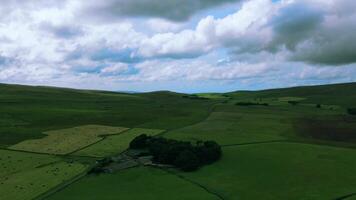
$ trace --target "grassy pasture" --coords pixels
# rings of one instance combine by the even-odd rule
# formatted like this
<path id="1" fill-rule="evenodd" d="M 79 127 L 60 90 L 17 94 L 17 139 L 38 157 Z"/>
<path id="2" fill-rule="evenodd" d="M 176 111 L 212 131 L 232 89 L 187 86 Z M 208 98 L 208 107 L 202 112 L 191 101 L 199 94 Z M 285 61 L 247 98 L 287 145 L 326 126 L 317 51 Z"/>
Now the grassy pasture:
<path id="1" fill-rule="evenodd" d="M 5 150 L 0 150 L 0 199 L 8 200 L 28 200 L 32 199 L 54 187 L 64 182 L 69 180 L 82 172 L 86 169 L 86 166 L 78 163 L 68 163 L 63 161 L 59 158 L 54 156 L 43 155 Z"/>
<path id="2" fill-rule="evenodd" d="M 186 177 L 195 181 L 216 192 L 224 197 L 224 199 L 263 199 L 267 200 L 284 199 L 294 200 L 305 199 L 335 199 L 344 195 L 355 192 L 356 184 L 356 152 L 352 149 L 348 149 L 315 145 L 291 143 L 271 143 L 269 144 L 262 144 L 226 147 L 223 150 L 223 158 L 215 164 L 207 166 L 196 172 L 190 173 L 180 173 Z"/>
<path id="3" fill-rule="evenodd" d="M 135 200 L 139 200 L 143 199 L 148 200 L 166 199 L 175 200 L 216 200 L 216 197 L 208 193 L 201 188 L 166 172 L 153 168 L 139 167 L 141 168 L 134 168 L 122 171 L 112 174 L 95 175 L 86 177 L 61 191 L 47 198 L 49 200 L 75 200 L 79 199 L 92 200 L 112 200 L 116 199 Z"/>
<path id="4" fill-rule="evenodd" d="M 246 91 L 227 93 L 235 99 L 239 99 L 268 98 L 293 97 L 306 98 L 300 102 L 304 103 L 316 103 L 328 105 L 337 105 L 345 108 L 349 107 L 356 106 L 356 93 L 354 92 L 356 89 L 356 83 L 345 83 L 343 84 L 324 85 L 318 86 L 308 86 L 289 88 L 276 89 L 257 91 Z"/>
<path id="5" fill-rule="evenodd" d="M 293 88 L 248 92 L 237 92 L 226 94 L 202 94 L 209 100 L 182 98 L 183 94 L 168 92 L 159 92 L 140 94 L 123 94 L 107 92 L 72 90 L 67 89 L 0 85 L 0 146 L 8 146 L 26 139 L 34 139 L 47 136 L 41 140 L 46 141 L 50 135 L 41 135 L 48 130 L 56 130 L 88 124 L 98 123 L 110 126 L 141 127 L 145 129 L 132 129 L 117 135 L 108 136 L 100 141 L 100 135 L 73 139 L 79 141 L 57 147 L 50 141 L 29 147 L 39 150 L 54 147 L 63 152 L 69 152 L 65 149 L 78 149 L 76 145 L 85 143 L 89 146 L 74 153 L 76 155 L 103 157 L 124 151 L 132 139 L 139 134 L 159 134 L 159 130 L 151 132 L 147 129 L 161 129 L 168 130 L 162 136 L 182 140 L 214 140 L 223 145 L 233 145 L 223 147 L 223 158 L 218 162 L 202 168 L 194 173 L 177 173 L 204 186 L 209 190 L 218 193 L 226 199 L 334 199 L 356 192 L 356 149 L 339 148 L 315 144 L 330 144 L 336 146 L 343 146 L 338 139 L 355 147 L 355 117 L 346 115 L 346 108 L 356 107 L 356 84 L 342 84 L 338 85 Z M 135 168 L 108 175 L 88 176 L 48 198 L 51 199 L 211 199 L 216 198 L 196 185 L 160 170 L 148 168 Z M 0 177 L 9 184 L 4 190 L 0 184 L 0 195 L 13 195 L 26 188 L 25 196 L 0 196 L 0 199 L 28 198 L 31 194 L 26 191 L 32 190 L 37 194 L 49 189 L 83 171 L 81 164 L 69 170 L 64 158 L 73 155 L 59 157 L 29 154 L 17 152 L 0 151 L 0 158 L 7 161 L 0 160 Z M 30 180 L 35 177 L 49 184 L 43 188 L 31 188 L 31 184 L 21 176 Z M 235 102 L 248 102 L 269 103 L 269 106 L 235 106 Z M 282 142 L 276 143 L 275 140 L 293 140 L 301 143 Z M 290 105 L 287 101 L 298 101 L 297 106 Z M 54 171 L 57 164 L 64 174 Z M 18 153 L 18 157 L 10 155 L 11 163 L 6 155 Z M 222 102 L 225 95 L 230 100 Z M 95 138 L 97 143 L 88 142 Z M 321 108 L 317 108 L 316 104 L 321 104 Z M 266 142 L 262 144 L 244 144 Z"/>
<path id="6" fill-rule="evenodd" d="M 165 133 L 164 136 L 170 138 L 193 141 L 202 140 L 214 140 L 222 145 L 226 145 L 242 143 L 259 142 L 275 140 L 281 140 L 286 139 L 283 135 L 290 131 L 292 127 L 290 123 L 283 121 L 281 116 L 258 113 L 218 112 L 214 112 L 203 122 Z"/>
<path id="7" fill-rule="evenodd" d="M 0 174 L 1 180 L 5 180 L 7 176 L 9 176 L 12 174 L 26 170 L 31 169 L 51 163 L 60 161 L 60 159 L 56 157 L 53 156 L 43 155 L 28 153 L 19 152 L 7 150 L 0 150 Z"/>
<path id="8" fill-rule="evenodd" d="M 212 106 L 217 101 L 211 100 L 203 101 L 181 98 L 185 94 L 181 94 L 170 92 L 161 92 L 137 94 L 126 94 L 115 92 L 79 90 L 49 87 L 37 87 L 29 86 L 0 84 L 0 146 L 5 147 L 13 145 L 25 140 L 46 137 L 43 133 L 50 130 L 58 130 L 90 124 L 97 124 L 120 127 L 139 127 L 168 130 L 183 127 L 198 122 L 207 116 Z"/>
<path id="9" fill-rule="evenodd" d="M 119 135 L 115 135 L 106 137 L 105 139 L 95 144 L 74 153 L 74 155 L 92 156 L 95 157 L 106 157 L 111 155 L 120 153 L 124 151 L 129 147 L 129 143 L 137 136 L 141 134 L 145 134 L 153 136 L 163 132 L 163 130 L 152 129 L 138 128 L 134 128 L 127 131 L 126 131 Z"/>
<path id="10" fill-rule="evenodd" d="M 44 133 L 48 136 L 40 139 L 31 140 L 27 140 L 15 145 L 8 148 L 10 149 L 21 150 L 25 151 L 64 155 L 87 146 L 98 141 L 102 139 L 101 136 L 117 134 L 126 130 L 128 128 L 118 127 L 113 127 L 97 125 L 87 125 L 83 126 L 66 129 L 56 130 L 46 132 Z"/>

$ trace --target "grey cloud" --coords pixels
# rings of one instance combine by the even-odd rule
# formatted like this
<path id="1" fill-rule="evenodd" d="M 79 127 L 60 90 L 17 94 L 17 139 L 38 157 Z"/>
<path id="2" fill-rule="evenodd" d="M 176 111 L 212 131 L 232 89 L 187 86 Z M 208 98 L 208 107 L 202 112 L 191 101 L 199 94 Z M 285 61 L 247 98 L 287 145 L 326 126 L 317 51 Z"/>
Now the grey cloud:
<path id="1" fill-rule="evenodd" d="M 232 46 L 226 46 L 235 57 L 243 58 L 246 53 L 251 53 L 257 55 L 261 52 L 265 51 L 276 54 L 280 54 L 287 59 L 293 61 L 299 61 L 316 65 L 336 66 L 356 63 L 356 14 L 354 14 L 356 9 L 356 3 L 352 0 L 336 0 L 327 6 L 327 4 L 321 4 L 316 1 L 307 1 L 303 0 L 292 3 L 280 8 L 277 13 L 270 16 L 268 22 L 260 28 L 265 29 L 270 29 L 272 34 L 269 38 L 265 38 L 264 41 L 270 41 L 265 45 L 259 40 L 257 36 L 253 36 L 253 33 L 249 33 L 239 40 L 239 43 L 232 43 Z M 256 39 L 251 41 L 250 34 Z"/>
<path id="2" fill-rule="evenodd" d="M 98 16 L 103 16 L 111 18 L 126 16 L 131 17 L 152 17 L 163 18 L 168 19 L 174 21 L 184 21 L 197 12 L 211 7 L 222 5 L 226 3 L 238 2 L 242 0 L 108 0 L 101 3 L 93 3 L 99 1 L 91 1 L 88 6 L 85 10 L 88 14 Z"/>
<path id="3" fill-rule="evenodd" d="M 340 1 L 334 1 L 332 5 L 328 8 L 324 8 L 318 4 L 313 4 L 313 2 L 302 1 L 282 9 L 277 17 L 274 17 L 271 22 L 275 34 L 270 47 L 272 51 L 277 51 L 278 47 L 285 46 L 291 53 L 290 60 L 304 62 L 319 65 L 344 65 L 356 62 L 356 15 L 349 10 L 356 11 L 356 6 L 355 1 L 351 0 L 342 0 Z"/>
<path id="4" fill-rule="evenodd" d="M 304 2 L 298 2 L 290 5 L 280 10 L 276 16 L 272 17 L 270 24 L 275 34 L 273 39 L 269 46 L 270 50 L 275 51 L 278 47 L 282 45 L 291 50 L 294 50 L 296 46 L 299 42 L 304 40 L 309 37 L 313 36 L 315 30 L 317 30 L 323 21 L 325 12 L 323 13 L 322 9 Z"/>
<path id="5" fill-rule="evenodd" d="M 51 33 L 52 34 L 56 37 L 61 38 L 67 39 L 72 38 L 83 35 L 84 34 L 84 30 L 81 27 L 73 25 L 55 25 L 48 23 L 44 23 L 40 25 L 40 27 L 41 29 Z"/>
<path id="6" fill-rule="evenodd" d="M 318 32 L 316 37 L 311 40 L 301 44 L 292 56 L 292 60 L 303 61 L 308 62 L 313 64 L 330 65 L 342 65 L 354 63 L 356 62 L 356 35 L 353 33 L 356 33 L 356 23 L 352 24 L 351 22 L 347 26 L 341 27 L 335 27 L 331 30 L 327 29 L 323 29 Z"/>

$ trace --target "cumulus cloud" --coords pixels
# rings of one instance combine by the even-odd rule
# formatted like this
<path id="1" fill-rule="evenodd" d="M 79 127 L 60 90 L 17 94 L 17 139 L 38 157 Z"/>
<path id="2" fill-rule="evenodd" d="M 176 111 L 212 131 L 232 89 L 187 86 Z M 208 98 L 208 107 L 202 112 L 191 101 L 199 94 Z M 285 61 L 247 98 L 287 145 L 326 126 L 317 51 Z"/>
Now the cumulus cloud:
<path id="1" fill-rule="evenodd" d="M 266 0 L 214 0 L 170 1 L 152 0 L 66 1 L 44 0 L 33 1 L 3 0 L 0 9 L 0 81 L 35 83 L 77 84 L 76 81 L 84 84 L 92 85 L 90 79 L 97 80 L 105 86 L 112 84 L 127 82 L 133 83 L 163 81 L 194 81 L 198 82 L 211 81 L 246 82 L 253 79 L 256 83 L 275 82 L 276 77 L 282 77 L 279 83 L 293 80 L 301 84 L 305 80 L 312 80 L 323 82 L 328 80 L 349 81 L 354 80 L 356 57 L 356 0 L 282 0 L 278 1 Z M 219 10 L 201 18 L 188 21 L 189 17 L 202 10 L 225 4 L 240 2 L 239 7 L 234 11 Z"/>
<path id="2" fill-rule="evenodd" d="M 351 0 L 335 1 L 323 1 L 319 0 L 299 1 L 293 0 L 287 1 L 273 2 L 269 0 L 255 0 L 247 2 L 235 13 L 220 19 L 216 19 L 211 16 L 205 18 L 200 21 L 195 29 L 189 29 L 176 33 L 157 34 L 150 38 L 144 41 L 140 49 L 142 55 L 151 57 L 156 56 L 161 56 L 179 58 L 187 58 L 198 57 L 218 48 L 225 48 L 234 54 L 258 53 L 266 51 L 286 55 L 285 51 L 289 52 L 288 60 L 302 61 L 314 64 L 331 65 L 341 65 L 356 62 L 355 49 L 355 42 L 356 16 L 349 8 L 356 4 Z"/>
<path id="3" fill-rule="evenodd" d="M 256 48 L 260 48 L 266 41 L 262 41 L 269 32 L 262 30 L 261 26 L 265 24 L 265 18 L 273 9 L 273 3 L 268 0 L 256 0 L 245 3 L 240 10 L 233 14 L 227 16 L 221 19 L 216 19 L 212 16 L 209 16 L 203 19 L 199 22 L 194 30 L 189 29 L 176 33 L 171 33 L 157 34 L 143 41 L 139 51 L 143 56 L 150 57 L 158 56 L 178 58 L 191 58 L 200 56 L 207 53 L 212 50 L 223 47 L 232 48 L 236 51 L 251 51 Z"/>

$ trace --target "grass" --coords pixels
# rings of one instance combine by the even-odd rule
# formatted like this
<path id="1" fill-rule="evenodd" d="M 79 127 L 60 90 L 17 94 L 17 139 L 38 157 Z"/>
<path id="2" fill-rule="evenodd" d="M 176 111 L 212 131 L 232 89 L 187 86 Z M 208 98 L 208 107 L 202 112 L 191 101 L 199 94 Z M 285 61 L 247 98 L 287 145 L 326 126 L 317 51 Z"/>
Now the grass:
<path id="1" fill-rule="evenodd" d="M 284 121 L 282 117 L 277 115 L 272 115 L 260 113 L 246 113 L 224 112 L 214 112 L 204 121 L 194 125 L 168 132 L 163 136 L 176 139 L 192 141 L 203 140 L 212 140 L 217 141 L 220 145 L 225 145 L 241 143 L 259 142 L 263 141 L 280 140 L 286 139 L 283 135 L 287 134 L 288 131 L 291 131 L 291 125 Z"/>
<path id="2" fill-rule="evenodd" d="M 208 193 L 201 188 L 166 172 L 153 168 L 147 168 L 141 167 L 139 168 L 134 168 L 112 174 L 97 175 L 89 176 L 79 181 L 48 198 L 48 200 L 60 200 L 64 199 L 69 200 L 75 200 L 79 199 L 94 200 L 98 199 L 105 200 L 121 199 L 130 200 L 139 200 L 143 199 L 150 200 L 162 199 L 179 200 L 200 200 L 213 200 L 218 198 Z"/>
<path id="3" fill-rule="evenodd" d="M 55 156 L 42 155 L 29 153 L 9 151 L 7 150 L 0 150 L 0 169 L 1 167 L 0 176 L 0 199 L 23 200 L 30 200 L 55 187 L 58 185 L 67 181 L 81 173 L 87 168 L 85 165 L 78 163 L 68 163 Z"/>
<path id="4" fill-rule="evenodd" d="M 298 102 L 304 100 L 305 100 L 305 98 L 299 97 L 282 97 L 278 98 L 278 101 L 284 102 L 293 101 Z"/>
<path id="5" fill-rule="evenodd" d="M 88 125 L 84 126 L 76 127 L 72 128 L 50 131 L 46 132 L 47 137 L 39 139 L 32 140 L 28 140 L 12 146 L 8 149 L 12 149 L 25 151 L 64 155 L 87 146 L 100 140 L 101 140 L 101 136 L 117 134 L 128 129 L 126 128 L 118 127 L 114 127 L 94 125 Z"/>
<path id="6" fill-rule="evenodd" d="M 128 127 L 139 127 L 165 130 L 179 128 L 199 121 L 206 117 L 216 100 L 200 101 L 182 98 L 183 94 L 168 92 L 160 92 L 140 94 L 127 94 L 112 92 L 80 90 L 65 89 L 63 88 L 39 87 L 0 84 L 0 139 L 0 146 L 4 147 L 13 145 L 25 140 L 47 137 L 42 133 L 51 130 L 63 129 L 90 124 L 97 124 L 109 126 Z"/>
<path id="7" fill-rule="evenodd" d="M 213 199 L 217 198 L 208 191 L 221 195 L 226 199 L 334 199 L 356 192 L 356 144 L 355 128 L 356 116 L 346 115 L 346 108 L 356 107 L 356 83 L 334 85 L 280 89 L 251 92 L 246 91 L 223 94 L 197 94 L 207 99 L 183 98 L 184 94 L 169 92 L 158 92 L 139 94 L 130 94 L 96 91 L 75 90 L 56 88 L 0 85 L 1 94 L 0 99 L 0 147 L 7 147 L 25 140 L 42 138 L 43 143 L 30 147 L 42 152 L 54 147 L 60 153 L 78 150 L 74 154 L 57 157 L 5 151 L 0 151 L 0 163 L 0 177 L 13 177 L 15 184 L 29 183 L 21 178 L 43 177 L 42 181 L 50 184 L 42 190 L 51 188 L 68 180 L 80 171 L 68 172 L 66 178 L 45 174 L 54 165 L 61 164 L 64 172 L 67 168 L 65 163 L 73 156 L 84 156 L 105 157 L 124 151 L 134 137 L 142 133 L 155 134 L 161 133 L 165 137 L 188 141 L 207 140 L 214 140 L 223 145 L 223 158 L 218 162 L 202 168 L 194 173 L 175 172 L 187 179 L 182 178 L 158 169 L 146 168 L 135 168 L 111 174 L 86 177 L 48 198 L 51 199 Z M 41 134 L 51 130 L 62 130 L 87 124 L 98 124 L 117 127 L 140 127 L 106 137 L 99 142 L 97 135 L 86 138 L 81 136 L 68 142 L 62 139 L 48 140 L 53 134 Z M 269 103 L 269 106 L 236 106 L 237 102 Z M 7 195 L 5 191 L 18 191 L 9 186 L 1 195 Z M 299 101 L 297 105 L 290 105 L 287 101 Z M 9 157 L 11 161 L 6 160 L 9 153 L 18 155 Z M 81 149 L 83 143 L 90 146 Z M 39 189 L 30 189 L 40 194 Z M 69 138 L 77 136 L 68 133 Z"/>
<path id="8" fill-rule="evenodd" d="M 156 135 L 162 132 L 163 132 L 163 130 L 151 129 L 137 128 L 133 128 L 119 135 L 109 136 L 107 137 L 103 140 L 97 143 L 79 151 L 73 154 L 76 155 L 88 156 L 99 157 L 106 157 L 111 155 L 120 153 L 124 151 L 129 147 L 129 143 L 137 136 L 141 134 L 154 135 Z"/>
<path id="9" fill-rule="evenodd" d="M 351 149 L 338 148 L 306 144 L 286 143 L 273 143 L 266 144 L 226 147 L 223 150 L 223 156 L 222 160 L 215 164 L 203 168 L 197 172 L 191 173 L 180 173 L 185 177 L 195 181 L 213 190 L 221 195 L 226 199 L 291 199 L 335 199 L 338 197 L 355 192 L 356 184 L 356 152 Z"/>
<path id="10" fill-rule="evenodd" d="M 41 166 L 51 163 L 60 161 L 60 159 L 53 156 L 43 155 L 28 153 L 19 152 L 7 150 L 0 150 L 0 174 L 1 180 L 7 179 L 6 178 L 6 177 L 17 172 L 35 168 Z"/>

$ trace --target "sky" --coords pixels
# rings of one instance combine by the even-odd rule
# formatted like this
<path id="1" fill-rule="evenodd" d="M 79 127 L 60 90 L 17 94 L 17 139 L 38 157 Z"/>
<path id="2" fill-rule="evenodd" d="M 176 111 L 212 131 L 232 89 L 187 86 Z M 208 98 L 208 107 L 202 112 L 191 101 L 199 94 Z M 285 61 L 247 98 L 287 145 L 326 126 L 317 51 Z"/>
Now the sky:
<path id="1" fill-rule="evenodd" d="M 187 93 L 206 92 L 223 92 L 239 90 L 257 90 L 271 88 L 350 82 L 356 81 L 356 0 L 350 0 L 121 0 L 107 0 L 103 1 L 91 0 L 1 0 L 0 11 L 0 83 L 7 83 L 120 91 L 141 91 L 168 90 Z"/>

